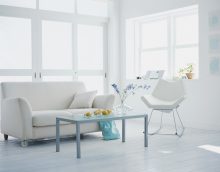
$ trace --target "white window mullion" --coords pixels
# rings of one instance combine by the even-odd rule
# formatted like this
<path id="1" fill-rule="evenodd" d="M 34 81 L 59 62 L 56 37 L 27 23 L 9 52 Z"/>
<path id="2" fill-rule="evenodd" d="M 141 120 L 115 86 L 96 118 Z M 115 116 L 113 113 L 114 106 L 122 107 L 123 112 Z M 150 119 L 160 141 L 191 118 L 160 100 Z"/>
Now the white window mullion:
<path id="1" fill-rule="evenodd" d="M 41 43 L 42 39 L 41 22 L 38 16 L 36 15 L 32 20 L 32 60 L 33 76 L 33 80 L 34 82 L 39 81 L 41 81 L 41 73 L 42 53 L 42 48 Z"/>
<path id="2" fill-rule="evenodd" d="M 134 66 L 133 71 L 134 71 L 133 75 L 133 78 L 135 78 L 135 76 L 139 74 L 139 69 L 138 69 L 140 56 L 138 55 L 140 54 L 139 51 L 140 51 L 139 42 L 140 27 L 139 24 L 140 26 L 139 22 L 135 22 L 134 25 L 135 29 L 134 27 L 134 57 L 132 58 L 134 58 L 133 62 L 134 60 L 133 68 Z"/>
<path id="3" fill-rule="evenodd" d="M 75 0 L 75 14 L 78 15 L 78 4 L 77 0 Z"/>
<path id="4" fill-rule="evenodd" d="M 138 74 L 137 72 L 135 77 L 140 76 L 141 76 L 141 63 L 143 46 L 142 43 L 143 42 L 142 39 L 143 38 L 142 33 L 142 23 L 139 23 L 138 26 L 139 30 L 138 28 L 138 34 L 137 32 L 138 36 L 138 41 L 137 39 L 138 46 L 137 44 L 138 49 L 138 53 L 137 56 L 138 54 L 138 59 L 137 68 Z"/>
<path id="5" fill-rule="evenodd" d="M 37 64 L 35 64 L 39 66 L 37 67 L 38 71 L 37 69 L 38 75 L 38 81 L 42 81 L 42 75 L 43 69 L 42 65 L 43 67 L 42 60 L 43 56 L 42 49 L 42 21 L 39 17 L 38 19 L 38 51 Z"/>
<path id="6" fill-rule="evenodd" d="M 31 69 L 0 69 L 0 76 L 32 76 L 33 74 L 33 70 Z"/>
<path id="7" fill-rule="evenodd" d="M 175 45 L 175 48 L 189 48 L 198 47 L 198 44 L 186 44 L 182 45 Z"/>
<path id="8" fill-rule="evenodd" d="M 78 53 L 77 42 L 78 36 L 77 38 L 78 32 L 77 27 L 77 23 L 73 22 L 75 23 L 72 23 L 72 45 L 73 43 L 72 48 L 73 46 L 72 51 L 72 58 L 73 66 L 72 64 L 73 68 L 73 80 L 77 80 L 78 78 L 77 74 L 78 75 L 77 71 L 78 73 L 78 59 L 77 55 Z"/>
<path id="9" fill-rule="evenodd" d="M 104 78 L 103 80 L 104 84 L 103 82 L 104 88 L 104 93 L 107 93 L 109 91 L 108 88 L 109 90 L 108 86 L 110 83 L 109 84 L 108 69 L 108 53 L 109 55 L 108 50 L 108 26 L 109 25 L 105 24 L 102 26 L 104 27 L 103 32 L 103 45 L 104 43 L 103 48 L 104 48 L 103 53 L 103 72 Z"/>
<path id="10" fill-rule="evenodd" d="M 39 0 L 36 0 L 36 9 L 39 10 Z"/>
<path id="11" fill-rule="evenodd" d="M 154 47 L 156 48 L 143 49 L 142 48 L 142 52 L 149 51 L 147 52 L 151 51 L 155 51 L 166 50 L 169 48 L 167 47 Z M 168 35 L 169 35 L 169 34 L 168 33 Z M 169 42 L 168 43 L 169 45 Z"/>
<path id="12" fill-rule="evenodd" d="M 170 55 L 169 53 L 170 57 L 169 55 L 170 59 L 169 58 L 170 65 L 169 67 L 170 71 L 170 75 L 169 75 L 171 79 L 175 74 L 175 37 L 176 33 L 175 26 L 175 21 L 173 17 L 171 15 L 169 18 L 169 49 Z"/>

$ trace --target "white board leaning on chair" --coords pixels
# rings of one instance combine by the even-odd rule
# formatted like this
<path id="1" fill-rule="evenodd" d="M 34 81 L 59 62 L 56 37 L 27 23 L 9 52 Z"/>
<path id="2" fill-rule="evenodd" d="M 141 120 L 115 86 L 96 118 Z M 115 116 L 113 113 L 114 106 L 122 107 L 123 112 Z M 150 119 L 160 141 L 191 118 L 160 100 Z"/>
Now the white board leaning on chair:
<path id="1" fill-rule="evenodd" d="M 164 72 L 166 71 L 162 70 L 150 70 L 146 72 L 146 73 L 142 78 L 146 80 L 151 79 L 159 79 L 163 78 Z"/>

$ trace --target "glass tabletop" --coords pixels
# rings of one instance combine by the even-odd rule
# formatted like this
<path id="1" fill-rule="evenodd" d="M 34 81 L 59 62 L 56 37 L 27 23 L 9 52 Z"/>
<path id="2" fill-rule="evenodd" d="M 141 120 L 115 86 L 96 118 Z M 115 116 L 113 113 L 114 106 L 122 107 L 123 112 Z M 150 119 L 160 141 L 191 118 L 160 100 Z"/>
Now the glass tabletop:
<path id="1" fill-rule="evenodd" d="M 107 115 L 92 115 L 91 117 L 87 117 L 83 114 L 75 114 L 67 116 L 57 116 L 57 119 L 66 121 L 75 122 L 82 122 L 99 121 L 116 120 L 124 119 L 135 118 L 142 118 L 147 116 L 147 113 L 143 113 L 143 112 L 141 113 L 129 112 L 125 114 L 122 114 L 114 113 Z"/>

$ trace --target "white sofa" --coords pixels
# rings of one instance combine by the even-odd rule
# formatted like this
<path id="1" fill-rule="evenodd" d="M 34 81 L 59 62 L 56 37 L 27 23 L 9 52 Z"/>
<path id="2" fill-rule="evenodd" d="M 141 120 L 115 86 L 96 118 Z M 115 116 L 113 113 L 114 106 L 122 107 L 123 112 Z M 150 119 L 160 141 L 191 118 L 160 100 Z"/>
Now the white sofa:
<path id="1" fill-rule="evenodd" d="M 115 97 L 112 95 L 106 95 L 96 96 L 93 102 L 92 108 L 88 109 L 67 109 L 73 100 L 74 94 L 86 91 L 84 84 L 81 82 L 21 82 L 17 83 L 13 82 L 6 82 L 1 84 L 2 93 L 1 128 L 1 133 L 4 134 L 6 140 L 8 135 L 17 138 L 21 140 L 23 145 L 27 144 L 28 139 L 29 140 L 47 138 L 55 137 L 55 130 L 56 116 L 60 116 L 77 115 L 82 114 L 87 111 L 93 111 L 99 108 L 107 109 L 111 109 L 113 106 Z M 61 123 L 60 132 L 61 136 L 66 136 L 75 134 L 75 127 L 71 124 L 65 123 Z M 81 129 L 81 133 L 95 132 L 99 131 L 99 127 L 97 123 L 90 123 L 82 125 Z"/>

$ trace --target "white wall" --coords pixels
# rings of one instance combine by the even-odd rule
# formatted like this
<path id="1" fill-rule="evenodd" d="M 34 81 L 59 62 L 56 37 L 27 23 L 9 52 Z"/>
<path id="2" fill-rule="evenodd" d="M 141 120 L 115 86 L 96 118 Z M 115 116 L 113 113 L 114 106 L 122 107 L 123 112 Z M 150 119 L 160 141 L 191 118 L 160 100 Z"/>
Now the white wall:
<path id="1" fill-rule="evenodd" d="M 180 108 L 180 112 L 184 122 L 187 127 L 215 130 L 220 130 L 220 76 L 214 76 L 210 74 L 209 69 L 209 59 L 210 59 L 208 51 L 208 12 L 219 9 L 220 11 L 220 0 L 121 0 L 120 9 L 120 18 L 121 52 L 121 64 L 126 64 L 125 63 L 125 19 L 141 16 L 160 12 L 191 5 L 195 4 L 199 4 L 199 40 L 199 48 L 200 46 L 199 55 L 200 62 L 199 66 L 200 76 L 199 80 L 188 80 L 184 81 L 186 87 L 187 93 L 187 99 Z M 138 96 L 135 97 L 131 98 L 127 101 L 136 109 L 149 111 L 143 104 Z M 120 68 L 121 72 L 121 83 L 124 84 L 125 78 L 125 66 Z"/>

